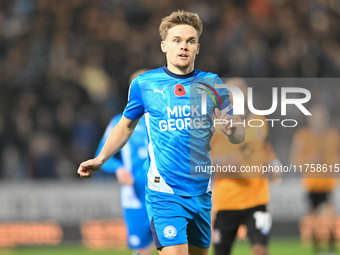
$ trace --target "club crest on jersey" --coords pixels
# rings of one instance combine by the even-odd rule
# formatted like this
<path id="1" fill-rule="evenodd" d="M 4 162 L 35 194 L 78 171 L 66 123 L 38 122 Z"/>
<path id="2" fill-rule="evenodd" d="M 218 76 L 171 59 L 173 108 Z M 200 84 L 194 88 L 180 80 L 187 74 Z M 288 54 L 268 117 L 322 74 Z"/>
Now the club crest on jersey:
<path id="1" fill-rule="evenodd" d="M 173 238 L 177 236 L 177 230 L 174 226 L 170 225 L 169 225 L 165 227 L 163 231 L 164 236 L 169 239 Z"/>
<path id="2" fill-rule="evenodd" d="M 179 84 L 178 84 L 176 85 L 175 86 L 175 95 L 180 97 L 185 95 L 186 93 L 186 92 L 183 85 Z"/>

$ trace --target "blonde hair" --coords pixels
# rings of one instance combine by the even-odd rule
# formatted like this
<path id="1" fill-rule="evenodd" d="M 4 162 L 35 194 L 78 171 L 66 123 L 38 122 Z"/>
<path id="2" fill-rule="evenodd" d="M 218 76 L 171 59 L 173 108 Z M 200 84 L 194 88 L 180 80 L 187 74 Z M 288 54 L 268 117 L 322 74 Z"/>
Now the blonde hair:
<path id="1" fill-rule="evenodd" d="M 189 25 L 193 27 L 194 27 L 197 32 L 198 37 L 199 39 L 201 35 L 203 30 L 203 25 L 197 13 L 188 12 L 184 11 L 176 11 L 178 12 L 174 12 L 170 15 L 162 19 L 162 21 L 159 28 L 159 32 L 162 39 L 163 40 L 165 40 L 168 34 L 168 30 L 177 25 Z"/>

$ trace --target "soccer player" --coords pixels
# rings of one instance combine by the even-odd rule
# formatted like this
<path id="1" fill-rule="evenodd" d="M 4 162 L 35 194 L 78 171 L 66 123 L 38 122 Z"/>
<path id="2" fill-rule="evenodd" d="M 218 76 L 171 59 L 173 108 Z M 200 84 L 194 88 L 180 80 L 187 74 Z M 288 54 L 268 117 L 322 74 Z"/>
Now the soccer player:
<path id="1" fill-rule="evenodd" d="M 143 165 L 147 157 L 147 137 L 145 125 L 145 119 L 143 116 L 138 123 L 130 139 L 120 152 L 115 155 L 105 162 L 101 168 L 101 170 L 110 173 L 115 173 L 118 181 L 122 185 L 121 190 L 121 207 L 122 205 L 124 219 L 128 234 L 127 238 L 127 242 L 131 250 L 139 252 L 144 255 L 152 255 L 152 235 L 150 225 L 147 214 L 145 202 L 145 180 L 143 168 Z M 123 115 L 122 114 L 118 114 L 112 119 L 107 127 L 96 152 L 96 156 L 98 156 L 108 137 L 111 131 L 117 124 Z M 130 78 L 130 83 L 140 74 L 144 73 L 147 69 L 141 69 L 132 74 Z"/>
<path id="2" fill-rule="evenodd" d="M 338 182 L 335 171 L 337 163 L 339 168 L 340 140 L 340 135 L 337 129 L 330 127 L 330 120 L 327 108 L 323 105 L 319 103 L 309 107 L 312 114 L 307 120 L 307 126 L 297 130 L 293 137 L 291 152 L 291 163 L 300 166 L 304 166 L 302 184 L 307 194 L 307 198 L 309 203 L 309 212 L 307 216 L 312 224 L 312 235 L 314 246 L 314 250 L 315 254 L 321 254 L 321 243 L 326 239 L 317 233 L 319 229 L 325 229 L 325 237 L 329 244 L 329 254 L 336 254 L 335 223 L 336 213 L 332 199 L 332 195 L 337 186 Z M 318 219 L 326 218 L 328 222 L 324 222 L 320 227 Z M 316 170 L 312 171 L 312 163 L 316 169 L 319 165 L 323 171 Z"/>
<path id="3" fill-rule="evenodd" d="M 127 242 L 131 250 L 136 250 L 144 255 L 152 255 L 152 236 L 150 227 L 150 223 L 148 219 L 145 202 L 145 181 L 143 169 L 143 165 L 147 157 L 147 140 L 145 124 L 145 119 L 143 116 L 138 123 L 133 134 L 127 143 L 119 153 L 120 154 L 110 158 L 101 168 L 104 171 L 110 173 L 115 173 L 120 184 L 122 184 L 121 191 L 121 205 L 123 209 L 123 215 L 128 234 L 127 238 Z M 107 139 L 111 131 L 121 118 L 123 114 L 117 114 L 110 122 L 100 143 L 95 156 L 98 156 Z"/>
<path id="4" fill-rule="evenodd" d="M 217 118 L 228 120 L 225 124 L 220 125 L 220 129 L 225 133 L 231 143 L 241 143 L 244 139 L 244 128 L 240 126 L 231 126 L 231 121 L 236 122 L 240 121 L 240 117 L 232 115 L 232 107 L 230 103 L 228 90 L 217 88 L 216 84 L 224 84 L 216 74 L 200 71 L 194 68 L 195 59 L 200 49 L 199 39 L 203 28 L 202 23 L 197 14 L 181 11 L 177 11 L 166 17 L 162 21 L 159 29 L 162 40 L 161 49 L 166 56 L 166 65 L 138 76 L 130 85 L 128 103 L 118 124 L 114 127 L 100 153 L 97 157 L 81 163 L 77 171 L 81 177 L 87 178 L 100 168 L 105 161 L 122 148 L 131 135 L 141 116 L 145 115 L 148 138 L 148 157 L 145 168 L 147 178 L 146 197 L 146 203 L 153 236 L 159 254 L 169 255 L 208 254 L 211 240 L 211 220 L 210 216 L 211 204 L 210 174 L 197 174 L 193 171 L 198 166 L 203 168 L 211 165 L 210 154 L 210 141 L 212 136 L 214 113 Z M 201 101 L 198 100 L 203 96 L 196 91 L 202 91 L 198 84 L 210 95 Z"/>
<path id="5" fill-rule="evenodd" d="M 268 165 L 277 166 L 281 164 L 276 155 L 268 139 L 268 125 L 264 116 L 259 116 L 249 113 L 246 109 L 244 119 L 246 124 L 250 120 L 254 120 L 254 125 L 260 126 L 263 122 L 263 127 L 252 127 L 247 125 L 245 130 L 246 134 L 246 138 L 243 143 L 235 145 L 225 146 L 225 138 L 223 134 L 220 130 L 216 130 L 211 142 L 213 163 L 221 167 L 230 165 L 235 166 L 238 172 L 233 173 L 216 172 L 213 187 L 213 203 L 214 221 L 213 242 L 216 255 L 229 255 L 240 225 L 245 225 L 247 229 L 247 235 L 251 243 L 252 255 L 264 255 L 268 254 L 268 244 L 271 225 L 271 216 L 267 209 L 267 205 L 269 201 L 269 185 L 268 176 L 261 173 L 240 173 L 240 166 L 253 166 Z M 247 95 L 247 86 L 244 80 L 240 78 L 232 78 L 225 83 L 236 86 L 242 90 L 246 98 Z M 278 173 L 271 176 L 272 177 L 278 178 Z M 255 119 L 258 120 L 255 125 Z"/>
<path id="6" fill-rule="evenodd" d="M 138 123 L 132 135 L 121 151 L 104 163 L 101 169 L 106 172 L 111 173 L 115 173 L 120 184 L 122 184 L 121 191 L 121 205 L 123 209 L 123 215 L 128 234 L 127 241 L 130 249 L 139 252 L 144 255 L 152 255 L 152 235 L 147 213 L 145 202 L 145 180 L 143 168 L 143 165 L 147 157 L 147 138 L 145 124 L 145 119 L 143 116 Z M 110 122 L 101 140 L 96 153 L 96 156 L 98 156 L 106 141 L 111 131 L 117 124 L 123 115 L 118 113 Z"/>

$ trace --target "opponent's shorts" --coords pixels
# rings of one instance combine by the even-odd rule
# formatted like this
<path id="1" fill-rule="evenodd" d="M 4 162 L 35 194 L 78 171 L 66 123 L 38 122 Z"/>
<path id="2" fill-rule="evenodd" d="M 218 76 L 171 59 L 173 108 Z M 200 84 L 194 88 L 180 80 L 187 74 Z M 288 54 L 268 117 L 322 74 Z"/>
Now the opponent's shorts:
<path id="1" fill-rule="evenodd" d="M 153 240 L 149 221 L 145 205 L 144 204 L 141 208 L 137 209 L 123 209 L 124 220 L 127 228 L 127 235 L 128 233 L 127 239 L 130 249 L 140 249 L 148 247 L 152 242 Z"/>
<path id="2" fill-rule="evenodd" d="M 217 212 L 216 219 L 214 224 L 213 241 L 214 246 L 216 255 L 222 255 L 230 254 L 232 245 L 236 237 L 239 226 L 242 224 L 246 225 L 247 229 L 247 235 L 252 245 L 259 244 L 267 246 L 268 244 L 270 231 L 272 222 L 270 213 L 267 210 L 265 205 L 258 206 L 243 210 L 225 210 Z"/>
<path id="3" fill-rule="evenodd" d="M 315 209 L 319 207 L 321 205 L 330 201 L 330 192 L 309 192 L 308 195 L 309 204 L 311 209 Z"/>
<path id="4" fill-rule="evenodd" d="M 211 241 L 211 192 L 198 196 L 185 197 L 173 194 L 154 191 L 146 188 L 146 203 L 149 219 L 151 223 L 151 229 L 155 244 L 157 249 L 168 246 L 183 244 L 187 243 L 202 248 L 209 248 Z"/>

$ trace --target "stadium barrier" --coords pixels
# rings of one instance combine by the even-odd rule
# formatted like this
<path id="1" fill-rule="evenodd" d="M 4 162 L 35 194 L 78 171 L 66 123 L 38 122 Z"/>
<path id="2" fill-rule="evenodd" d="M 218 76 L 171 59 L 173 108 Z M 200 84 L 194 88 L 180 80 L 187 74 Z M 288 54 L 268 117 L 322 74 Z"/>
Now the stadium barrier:
<path id="1" fill-rule="evenodd" d="M 0 247 L 10 247 L 32 245 L 58 245 L 62 243 L 63 237 L 63 231 L 60 225 L 56 222 L 50 221 L 44 222 L 6 222 L 0 224 Z"/>
<path id="2" fill-rule="evenodd" d="M 108 220 L 90 220 L 82 222 L 80 227 L 82 236 L 82 242 L 86 247 L 91 248 L 125 248 L 127 244 L 126 245 L 126 240 L 127 232 L 124 223 L 122 219 L 110 219 Z"/>
<path id="3" fill-rule="evenodd" d="M 4 182 L 0 184 L 0 247 L 7 247 L 33 245 L 57 245 L 67 243 L 77 243 L 81 242 L 87 247 L 95 248 L 116 247 L 126 247 L 126 234 L 120 204 L 120 186 L 110 182 L 101 182 L 91 180 L 86 180 L 67 182 L 45 182 L 41 181 L 33 182 Z M 299 180 L 287 180 L 280 185 L 271 187 L 271 202 L 269 206 L 273 219 L 272 236 L 296 237 L 300 235 L 302 240 L 307 240 L 310 236 L 310 225 L 308 220 L 301 220 L 307 212 L 308 205 Z M 246 230 L 243 226 L 239 231 L 238 238 L 246 239 Z M 340 239 L 340 221 L 338 217 L 336 225 L 336 238 Z M 340 187 L 335 194 L 334 201 L 340 201 Z M 336 204 L 338 213 L 339 209 L 340 204 Z"/>

